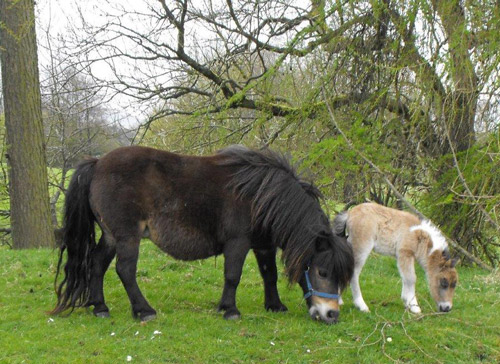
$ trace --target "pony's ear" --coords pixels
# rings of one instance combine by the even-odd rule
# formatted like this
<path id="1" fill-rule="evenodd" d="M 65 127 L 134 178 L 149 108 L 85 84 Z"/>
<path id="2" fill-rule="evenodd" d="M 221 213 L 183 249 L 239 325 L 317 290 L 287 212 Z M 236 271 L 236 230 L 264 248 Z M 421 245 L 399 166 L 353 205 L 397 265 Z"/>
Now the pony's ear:
<path id="1" fill-rule="evenodd" d="M 330 245 L 328 241 L 327 240 L 322 238 L 318 238 L 317 240 L 316 238 L 316 251 L 318 252 L 322 252 L 327 250 L 330 249 Z"/>

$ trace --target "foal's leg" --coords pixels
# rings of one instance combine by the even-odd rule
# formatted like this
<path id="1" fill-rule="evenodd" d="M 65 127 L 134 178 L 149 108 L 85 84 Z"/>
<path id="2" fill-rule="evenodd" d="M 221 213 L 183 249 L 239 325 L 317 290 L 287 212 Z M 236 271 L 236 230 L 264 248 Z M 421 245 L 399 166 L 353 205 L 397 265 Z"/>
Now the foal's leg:
<path id="1" fill-rule="evenodd" d="M 224 270 L 225 282 L 222 296 L 218 307 L 219 311 L 223 310 L 225 311 L 224 316 L 225 319 L 237 319 L 242 316 L 236 306 L 236 290 L 241 278 L 242 268 L 247 254 L 250 248 L 249 240 L 244 239 L 236 239 L 227 243 L 224 248 L 224 256 L 225 260 L 224 265 Z"/>
<path id="2" fill-rule="evenodd" d="M 362 296 L 361 290 L 359 282 L 359 277 L 363 267 L 374 245 L 373 241 L 358 243 L 354 241 L 353 248 L 355 265 L 352 278 L 350 283 L 354 305 L 362 312 L 369 312 L 369 309 L 364 300 Z"/>
<path id="3" fill-rule="evenodd" d="M 105 303 L 103 288 L 103 280 L 105 273 L 107 270 L 116 253 L 114 244 L 109 242 L 108 237 L 103 233 L 96 248 L 95 249 L 92 254 L 92 262 L 90 284 L 90 294 L 88 306 L 94 306 L 94 315 L 98 317 L 109 317 L 109 310 Z"/>
<path id="4" fill-rule="evenodd" d="M 287 311 L 287 307 L 281 302 L 277 288 L 277 280 L 276 249 L 271 249 L 267 250 L 253 250 L 256 257 L 260 272 L 264 282 L 265 300 L 265 308 L 274 312 Z"/>
<path id="5" fill-rule="evenodd" d="M 400 274 L 402 278 L 402 292 L 401 297 L 405 303 L 405 307 L 409 309 L 413 313 L 421 313 L 421 310 L 418 304 L 415 293 L 416 276 L 415 272 L 414 263 L 415 260 L 412 252 L 410 251 L 402 250 L 398 252 L 397 262 Z"/>
<path id="6" fill-rule="evenodd" d="M 117 243 L 116 247 L 117 255 L 116 270 L 125 288 L 131 303 L 133 316 L 143 321 L 153 320 L 156 316 L 156 312 L 149 304 L 139 289 L 136 278 L 137 264 L 139 251 L 140 237 L 138 236 L 119 239 L 116 239 Z"/>

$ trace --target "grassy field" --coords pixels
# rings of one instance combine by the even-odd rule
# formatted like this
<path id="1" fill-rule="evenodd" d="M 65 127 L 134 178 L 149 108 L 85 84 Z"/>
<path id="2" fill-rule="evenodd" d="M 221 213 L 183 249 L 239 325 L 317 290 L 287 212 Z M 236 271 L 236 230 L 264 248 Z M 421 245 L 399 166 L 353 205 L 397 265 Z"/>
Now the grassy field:
<path id="1" fill-rule="evenodd" d="M 251 253 L 247 260 L 237 297 L 242 319 L 238 321 L 225 321 L 215 308 L 221 294 L 223 258 L 192 262 L 177 262 L 163 254 L 146 240 L 142 245 L 138 273 L 139 283 L 149 301 L 158 311 L 158 319 L 144 324 L 132 319 L 126 294 L 113 268 L 106 274 L 105 287 L 111 319 L 97 319 L 86 309 L 78 309 L 68 317 L 49 317 L 45 312 L 54 306 L 53 281 L 57 252 L 49 249 L 15 251 L 0 246 L 0 363 L 242 363 L 253 362 L 276 363 L 382 363 L 390 362 L 436 363 L 496 363 L 500 361 L 500 277 L 474 268 L 459 267 L 460 280 L 452 312 L 448 314 L 435 313 L 422 271 L 418 270 L 419 279 L 417 289 L 424 315 L 416 316 L 404 312 L 400 297 L 400 279 L 393 259 L 372 255 L 361 276 L 365 299 L 372 309 L 371 314 L 363 314 L 353 307 L 349 291 L 345 295 L 340 324 L 329 326 L 309 319 L 299 286 L 288 287 L 284 276 L 280 277 L 280 293 L 290 312 L 282 314 L 266 312 L 263 307 L 263 288 L 254 257 Z"/>

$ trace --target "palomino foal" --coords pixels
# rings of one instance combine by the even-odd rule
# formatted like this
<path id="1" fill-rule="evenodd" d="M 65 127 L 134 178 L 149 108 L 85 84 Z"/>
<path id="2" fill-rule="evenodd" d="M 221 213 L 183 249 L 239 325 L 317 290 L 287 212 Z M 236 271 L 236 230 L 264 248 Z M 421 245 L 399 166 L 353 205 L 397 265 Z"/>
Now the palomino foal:
<path id="1" fill-rule="evenodd" d="M 447 312 L 451 310 L 453 296 L 458 277 L 455 267 L 456 260 L 450 258 L 446 241 L 440 231 L 427 220 L 421 221 L 418 217 L 406 212 L 382 206 L 375 203 L 364 203 L 336 216 L 333 224 L 335 232 L 340 235 L 348 234 L 348 241 L 352 244 L 355 261 L 354 273 L 351 282 L 351 287 L 354 303 L 361 311 L 368 312 L 369 308 L 363 299 L 359 283 L 359 277 L 364 264 L 372 250 L 380 254 L 396 257 L 399 271 L 402 278 L 402 298 L 407 308 L 414 313 L 421 313 L 415 294 L 416 276 L 414 266 L 415 259 L 420 264 L 426 273 L 430 288 L 430 292 L 440 312 Z"/>

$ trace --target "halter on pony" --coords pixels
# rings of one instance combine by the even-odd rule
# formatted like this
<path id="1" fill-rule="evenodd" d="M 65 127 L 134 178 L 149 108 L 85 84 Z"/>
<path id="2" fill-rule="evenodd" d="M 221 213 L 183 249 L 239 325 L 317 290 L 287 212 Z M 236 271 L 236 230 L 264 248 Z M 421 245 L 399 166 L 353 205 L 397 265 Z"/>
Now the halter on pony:
<path id="1" fill-rule="evenodd" d="M 329 293 L 321 292 L 314 290 L 311 284 L 309 277 L 309 266 L 304 272 L 305 277 L 308 291 L 304 294 L 304 299 L 306 299 L 312 296 L 316 296 L 324 298 L 333 299 L 339 299 L 339 295 L 337 294 L 333 294 Z"/>

